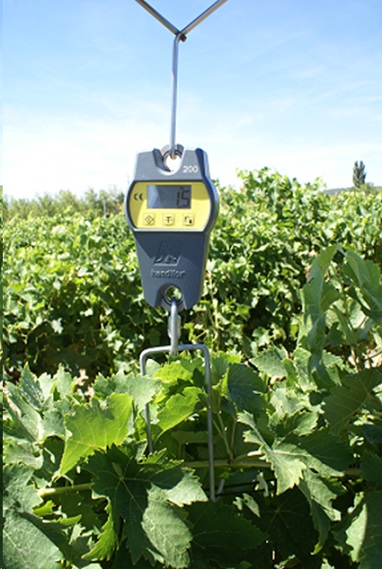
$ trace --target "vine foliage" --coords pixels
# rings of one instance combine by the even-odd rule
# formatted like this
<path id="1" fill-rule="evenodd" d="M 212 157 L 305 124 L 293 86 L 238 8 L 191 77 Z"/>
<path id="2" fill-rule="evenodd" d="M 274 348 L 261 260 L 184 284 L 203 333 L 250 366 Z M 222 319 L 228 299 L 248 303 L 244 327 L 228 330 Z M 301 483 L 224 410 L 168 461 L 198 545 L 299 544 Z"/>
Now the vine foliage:
<path id="1" fill-rule="evenodd" d="M 382 555 L 381 513 L 382 509 L 382 279 L 379 264 L 333 245 L 322 249 L 311 264 L 307 281 L 300 289 L 301 310 L 295 317 L 295 345 L 291 349 L 278 342 L 261 346 L 243 361 L 243 355 L 217 351 L 212 359 L 215 470 L 219 485 L 217 502 L 208 501 L 208 481 L 206 397 L 202 361 L 187 354 L 163 365 L 151 361 L 147 378 L 122 369 L 112 374 L 98 373 L 91 383 L 61 367 L 54 373 L 33 374 L 26 364 L 17 383 L 8 382 L 5 389 L 4 526 L 4 566 L 8 569 L 39 569 L 68 568 L 108 569 L 165 567 L 203 569 L 342 568 L 379 569 Z M 147 455 L 144 409 L 150 404 L 155 453 Z"/>

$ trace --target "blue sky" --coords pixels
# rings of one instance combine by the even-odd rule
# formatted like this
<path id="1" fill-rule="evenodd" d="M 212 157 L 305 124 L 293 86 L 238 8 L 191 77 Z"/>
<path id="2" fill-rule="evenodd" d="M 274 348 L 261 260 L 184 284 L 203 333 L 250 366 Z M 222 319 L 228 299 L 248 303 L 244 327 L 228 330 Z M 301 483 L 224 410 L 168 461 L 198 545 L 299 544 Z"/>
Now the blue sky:
<path id="1" fill-rule="evenodd" d="M 189 148 L 202 147 L 209 156 L 211 175 L 223 184 L 237 184 L 236 169 L 258 169 L 266 165 L 305 183 L 321 176 L 328 187 L 351 186 L 353 161 L 364 160 L 368 181 L 382 186 L 382 0 L 267 0 L 229 0 L 190 33 L 186 42 L 180 44 L 177 142 Z M 170 119 L 172 34 L 133 0 L 3 0 L 4 52 L 4 154 L 2 179 L 6 194 L 18 197 L 26 197 L 67 188 L 81 195 L 89 186 L 97 190 L 115 186 L 125 191 L 133 175 L 135 156 L 139 151 L 161 148 L 169 142 Z M 149 0 L 154 7 L 180 29 L 212 4 L 212 0 Z"/>

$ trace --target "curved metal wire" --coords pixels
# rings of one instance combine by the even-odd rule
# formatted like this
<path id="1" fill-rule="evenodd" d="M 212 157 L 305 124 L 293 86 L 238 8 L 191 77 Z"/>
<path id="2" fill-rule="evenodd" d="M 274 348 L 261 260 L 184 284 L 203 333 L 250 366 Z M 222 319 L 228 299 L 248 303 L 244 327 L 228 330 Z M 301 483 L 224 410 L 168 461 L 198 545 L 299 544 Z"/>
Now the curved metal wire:
<path id="1" fill-rule="evenodd" d="M 177 351 L 194 351 L 201 350 L 204 355 L 204 367 L 207 396 L 207 422 L 208 444 L 209 477 L 210 497 L 210 501 L 216 501 L 215 477 L 214 464 L 213 431 L 212 398 L 211 371 L 210 355 L 207 347 L 202 344 L 182 344 L 177 346 Z M 146 374 L 146 362 L 149 356 L 164 353 L 171 353 L 172 346 L 160 346 L 147 349 L 141 352 L 139 360 L 140 362 L 140 371 L 143 378 Z M 153 444 L 150 419 L 150 412 L 149 405 L 146 405 L 145 410 L 146 431 L 148 440 L 148 449 L 151 454 L 153 451 Z"/>

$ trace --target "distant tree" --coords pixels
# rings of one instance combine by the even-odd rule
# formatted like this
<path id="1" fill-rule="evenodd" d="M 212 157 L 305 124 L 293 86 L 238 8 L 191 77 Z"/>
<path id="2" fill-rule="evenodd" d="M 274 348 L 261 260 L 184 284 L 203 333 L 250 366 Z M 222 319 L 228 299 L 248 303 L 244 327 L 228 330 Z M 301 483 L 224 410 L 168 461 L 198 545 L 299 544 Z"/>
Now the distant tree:
<path id="1" fill-rule="evenodd" d="M 365 166 L 362 160 L 360 162 L 356 161 L 354 164 L 353 171 L 353 183 L 354 187 L 359 188 L 364 185 L 366 181 L 366 177 Z"/>
<path id="2" fill-rule="evenodd" d="M 78 196 L 69 190 L 61 190 L 56 194 L 52 195 L 46 194 L 29 199 L 23 198 L 3 197 L 3 218 L 6 223 L 12 219 L 22 219 L 35 218 L 47 216 L 51 217 L 58 214 L 73 215 L 77 213 L 84 215 L 91 218 L 100 217 L 108 217 L 123 212 L 124 193 L 116 187 L 112 186 L 107 190 L 101 190 L 97 192 L 93 188 L 89 188 L 83 196 Z"/>

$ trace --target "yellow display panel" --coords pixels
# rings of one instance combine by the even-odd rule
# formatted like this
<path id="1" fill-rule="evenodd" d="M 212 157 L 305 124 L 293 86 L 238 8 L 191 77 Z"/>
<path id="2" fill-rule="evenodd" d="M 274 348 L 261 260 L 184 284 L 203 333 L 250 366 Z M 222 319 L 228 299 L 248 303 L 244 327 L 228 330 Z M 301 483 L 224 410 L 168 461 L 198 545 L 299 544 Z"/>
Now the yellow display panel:
<path id="1" fill-rule="evenodd" d="M 202 182 L 136 182 L 130 193 L 128 206 L 131 219 L 134 226 L 138 229 L 176 231 L 188 231 L 203 230 L 206 226 L 211 213 L 211 203 L 207 188 Z"/>

